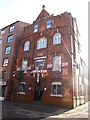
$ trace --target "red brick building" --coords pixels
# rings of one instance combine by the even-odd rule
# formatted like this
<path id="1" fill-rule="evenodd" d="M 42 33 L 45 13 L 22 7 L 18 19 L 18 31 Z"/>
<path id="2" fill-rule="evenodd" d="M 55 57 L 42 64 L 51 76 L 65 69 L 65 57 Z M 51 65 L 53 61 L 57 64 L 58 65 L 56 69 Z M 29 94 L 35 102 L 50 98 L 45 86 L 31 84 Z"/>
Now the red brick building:
<path id="1" fill-rule="evenodd" d="M 17 21 L 1 29 L 0 36 L 1 34 L 0 43 L 0 48 L 2 52 L 0 52 L 0 56 L 2 56 L 0 61 L 3 63 L 1 65 L 3 66 L 0 66 L 0 75 L 2 72 L 2 81 L 0 78 L 0 87 L 2 87 L 2 96 L 4 96 L 4 91 L 5 93 L 5 100 L 9 100 L 11 95 L 13 82 L 12 83 L 12 79 L 13 81 L 12 76 L 14 69 L 15 71 L 16 61 L 18 51 L 18 47 L 20 44 L 20 42 L 22 38 L 23 27 L 28 26 L 26 25 L 30 25 L 29 24 L 19 21 Z"/>
<path id="2" fill-rule="evenodd" d="M 79 77 L 82 77 L 80 73 L 80 69 L 81 65 L 80 60 L 80 46 L 79 33 L 76 21 L 77 20 L 73 18 L 71 14 L 66 12 L 62 14 L 55 16 L 51 15 L 44 9 L 43 9 L 37 18 L 32 24 L 25 27 L 24 28 L 23 37 L 22 39 L 20 38 L 21 43 L 18 46 L 18 51 L 16 61 L 16 67 L 17 68 L 13 67 L 13 74 L 12 78 L 13 82 L 9 82 L 12 83 L 9 87 L 10 91 L 12 88 L 11 98 L 9 95 L 9 91 L 7 94 L 8 98 L 12 100 L 18 100 L 24 102 L 33 102 L 34 100 L 41 101 L 42 104 L 51 105 L 55 105 L 63 107 L 74 107 L 79 105 L 85 102 L 86 98 L 86 93 L 81 95 L 80 90 L 80 85 L 83 86 L 82 79 Z M 21 79 L 19 86 L 18 83 L 18 76 L 22 76 Z M 10 88 L 10 86 L 13 86 L 11 89 Z"/>

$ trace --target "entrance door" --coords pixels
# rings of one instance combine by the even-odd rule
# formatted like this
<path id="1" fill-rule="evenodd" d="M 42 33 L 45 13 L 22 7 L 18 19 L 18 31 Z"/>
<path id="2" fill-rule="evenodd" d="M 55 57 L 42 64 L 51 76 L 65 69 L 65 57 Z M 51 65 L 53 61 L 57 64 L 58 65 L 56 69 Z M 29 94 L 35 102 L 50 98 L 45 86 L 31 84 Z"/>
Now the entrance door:
<path id="1" fill-rule="evenodd" d="M 34 100 L 39 101 L 41 101 L 43 92 L 42 89 L 41 85 L 38 83 L 35 87 Z"/>

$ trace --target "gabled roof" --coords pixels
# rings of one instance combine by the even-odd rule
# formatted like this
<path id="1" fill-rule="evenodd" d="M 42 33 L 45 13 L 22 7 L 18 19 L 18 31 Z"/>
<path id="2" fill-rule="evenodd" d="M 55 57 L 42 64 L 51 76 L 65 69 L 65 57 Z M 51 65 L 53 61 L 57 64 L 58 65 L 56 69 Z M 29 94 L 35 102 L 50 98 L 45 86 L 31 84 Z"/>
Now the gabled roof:
<path id="1" fill-rule="evenodd" d="M 48 17 L 50 15 L 45 9 L 42 9 L 41 13 L 39 15 L 36 20 L 43 19 L 41 18 Z"/>

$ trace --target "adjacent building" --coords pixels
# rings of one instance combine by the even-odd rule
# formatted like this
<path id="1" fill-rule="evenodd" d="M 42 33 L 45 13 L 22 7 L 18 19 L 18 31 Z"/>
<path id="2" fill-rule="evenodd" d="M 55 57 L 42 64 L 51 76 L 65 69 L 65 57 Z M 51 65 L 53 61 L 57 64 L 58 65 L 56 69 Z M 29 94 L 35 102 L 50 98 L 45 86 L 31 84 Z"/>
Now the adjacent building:
<path id="1" fill-rule="evenodd" d="M 20 35 L 20 31 L 15 33 L 14 34 L 14 39 L 12 36 L 14 31 L 10 32 L 10 30 L 11 26 L 13 30 L 13 24 L 7 27 L 6 27 L 8 32 L 6 37 L 1 38 L 5 40 L 2 40 L 4 46 L 3 55 L 3 72 L 6 76 L 7 82 L 7 86 L 5 92 L 5 100 L 11 100 L 16 101 L 27 102 L 31 103 L 34 101 L 39 101 L 43 104 L 48 105 L 53 105 L 63 107 L 70 107 L 70 108 L 78 106 L 81 104 L 85 103 L 87 100 L 87 89 L 85 89 L 87 86 L 87 68 L 85 64 L 80 55 L 81 51 L 80 46 L 80 35 L 78 29 L 77 23 L 75 18 L 72 17 L 71 13 L 66 12 L 56 16 L 52 15 L 51 15 L 44 9 L 43 8 L 41 12 L 35 21 L 32 24 L 28 25 L 24 23 L 23 22 L 23 26 L 20 21 L 21 26 L 17 25 L 18 29 L 16 31 L 19 29 L 21 30 L 21 34 Z M 86 73 L 82 70 L 85 69 Z M 19 22 L 16 22 L 16 24 L 19 24 Z M 22 32 L 23 30 L 23 34 L 22 36 Z M 13 38 L 12 40 L 10 39 Z M 12 46 L 13 43 L 13 48 Z M 8 63 L 8 68 L 7 66 Z M 5 74 L 8 73 L 7 75 Z"/>
<path id="2" fill-rule="evenodd" d="M 0 81 L 0 86 L 2 89 L 2 96 L 5 96 L 4 100 L 5 98 L 5 100 L 9 100 L 11 95 L 12 89 L 13 84 L 12 73 L 15 69 L 16 64 L 16 60 L 18 51 L 18 48 L 20 44 L 20 42 L 23 36 L 22 37 L 23 27 L 24 27 L 28 25 L 29 24 L 19 21 L 17 21 L 1 29 L 0 36 L 1 36 L 0 41 L 0 49 L 3 49 L 1 50 L 2 52 L 0 54 L 1 58 L 0 56 L 2 62 L 2 66 L 0 66 L 0 72 L 2 75 L 2 81 Z"/>

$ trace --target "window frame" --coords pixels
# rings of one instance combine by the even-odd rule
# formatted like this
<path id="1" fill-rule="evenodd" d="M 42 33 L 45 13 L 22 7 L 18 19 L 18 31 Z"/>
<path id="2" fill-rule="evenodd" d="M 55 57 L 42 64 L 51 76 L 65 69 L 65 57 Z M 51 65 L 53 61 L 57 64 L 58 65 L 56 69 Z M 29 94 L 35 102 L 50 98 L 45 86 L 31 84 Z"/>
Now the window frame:
<path id="1" fill-rule="evenodd" d="M 45 59 L 37 59 L 36 61 L 35 59 L 35 70 L 45 70 Z M 39 61 L 43 62 L 43 68 L 41 69 L 36 69 L 37 65 L 36 64 L 37 62 L 39 65 Z"/>
<path id="2" fill-rule="evenodd" d="M 22 69 L 24 72 L 25 74 L 27 72 L 28 64 L 28 60 L 27 59 L 23 59 L 22 62 Z M 26 63 L 25 64 L 25 62 L 26 62 Z"/>
<path id="3" fill-rule="evenodd" d="M 5 49 L 5 54 L 9 54 L 11 50 L 11 46 L 7 46 Z M 8 48 L 9 48 L 9 49 L 8 50 Z"/>
<path id="4" fill-rule="evenodd" d="M 53 39 L 53 45 L 56 45 L 61 44 L 61 34 L 58 32 L 54 34 Z M 59 40 L 60 37 L 60 42 Z M 56 40 L 55 41 L 55 39 L 56 39 Z"/>
<path id="5" fill-rule="evenodd" d="M 46 22 L 46 27 L 47 29 L 51 28 L 51 19 L 47 21 Z"/>
<path id="6" fill-rule="evenodd" d="M 2 71 L 2 80 L 4 80 L 5 79 L 6 71 Z"/>
<path id="7" fill-rule="evenodd" d="M 5 29 L 2 29 L 1 31 L 1 35 L 3 35 L 5 33 Z"/>
<path id="8" fill-rule="evenodd" d="M 35 25 L 34 26 L 34 33 L 38 32 L 38 24 L 37 24 Z"/>
<path id="9" fill-rule="evenodd" d="M 5 58 L 3 59 L 3 66 L 7 67 L 8 65 L 8 58 Z M 5 60 L 7 60 L 7 62 L 4 61 Z"/>
<path id="10" fill-rule="evenodd" d="M 53 65 L 52 71 L 58 71 L 61 72 L 61 55 L 53 56 L 53 60 L 52 61 L 53 63 L 52 65 Z M 56 63 L 57 65 L 56 69 L 53 67 L 56 66 L 56 65 L 54 65 L 55 63 L 54 63 L 55 62 L 55 59 L 57 59 L 58 58 L 57 62 L 59 60 L 59 57 L 60 57 L 60 61 L 59 61 L 60 63 Z M 60 67 L 58 67 L 58 64 Z M 56 58 L 55 57 L 56 57 Z M 60 64 L 60 65 L 59 65 Z M 59 71 L 60 70 L 60 71 Z"/>
<path id="11" fill-rule="evenodd" d="M 37 42 L 37 50 L 42 49 L 47 47 L 47 38 L 44 37 L 40 38 Z"/>
<path id="12" fill-rule="evenodd" d="M 8 40 L 8 43 L 12 42 L 13 36 L 14 35 L 9 35 L 8 38 L 7 42 Z"/>
<path id="13" fill-rule="evenodd" d="M 13 32 L 14 30 L 14 25 L 10 26 L 9 32 Z"/>
<path id="14" fill-rule="evenodd" d="M 24 44 L 24 52 L 27 51 L 29 51 L 30 47 L 30 41 L 28 39 Z"/>
<path id="15" fill-rule="evenodd" d="M 2 39 L 0 39 L 0 44 L 2 44 Z"/>
<path id="16" fill-rule="evenodd" d="M 21 82 L 19 85 L 19 94 L 25 94 L 26 85 L 26 82 Z M 20 91 L 20 86 L 21 84 L 25 85 L 24 87 L 24 91 Z"/>
<path id="17" fill-rule="evenodd" d="M 62 93 L 61 95 L 62 91 L 62 83 L 60 82 L 52 82 L 51 87 L 51 96 L 57 96 L 62 97 Z M 60 90 L 61 90 L 59 95 L 58 91 L 57 86 L 61 87 Z M 55 94 L 53 93 L 54 89 L 53 91 L 53 86 L 56 86 Z"/>

